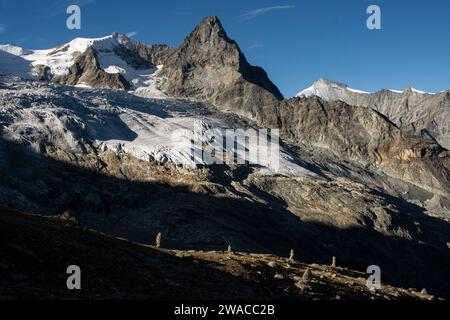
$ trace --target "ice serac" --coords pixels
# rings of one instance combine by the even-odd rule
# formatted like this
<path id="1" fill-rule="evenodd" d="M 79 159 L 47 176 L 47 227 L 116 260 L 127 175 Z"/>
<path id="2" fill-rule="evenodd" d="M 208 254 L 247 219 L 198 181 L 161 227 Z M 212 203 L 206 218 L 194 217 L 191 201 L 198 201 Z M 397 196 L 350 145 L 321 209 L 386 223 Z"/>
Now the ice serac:
<path id="1" fill-rule="evenodd" d="M 273 109 L 276 102 L 284 98 L 276 86 L 271 82 L 266 73 L 262 68 L 250 65 L 236 43 L 228 37 L 217 17 L 207 17 L 198 25 L 184 41 L 181 46 L 172 53 L 164 62 L 164 68 L 160 74 L 167 78 L 163 88 L 169 95 L 201 99 L 207 101 L 222 111 L 237 114 L 258 121 L 263 120 L 261 115 Z"/>
<path id="2" fill-rule="evenodd" d="M 317 96 L 327 101 L 343 101 L 350 105 L 368 107 L 378 111 L 386 116 L 400 128 L 405 131 L 415 135 L 428 136 L 432 137 L 445 148 L 450 149 L 450 91 L 445 91 L 433 94 L 424 92 L 411 88 L 407 88 L 402 91 L 384 89 L 374 93 L 370 93 L 352 89 L 343 84 L 324 79 L 320 79 L 310 87 L 300 92 L 297 97 L 307 97 Z"/>

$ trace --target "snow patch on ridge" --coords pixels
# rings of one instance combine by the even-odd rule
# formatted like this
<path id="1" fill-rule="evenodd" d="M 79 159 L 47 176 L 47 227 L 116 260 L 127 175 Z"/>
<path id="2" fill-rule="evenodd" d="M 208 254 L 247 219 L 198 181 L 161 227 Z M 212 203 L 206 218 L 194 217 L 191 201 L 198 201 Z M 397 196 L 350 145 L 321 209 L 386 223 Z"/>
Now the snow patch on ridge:
<path id="1" fill-rule="evenodd" d="M 372 92 L 368 92 L 351 88 L 346 85 L 341 83 L 335 82 L 325 79 L 320 79 L 311 86 L 298 93 L 296 96 L 297 97 L 309 98 L 313 96 L 317 96 L 323 99 L 328 101 L 341 100 L 345 100 L 351 94 L 373 94 Z M 398 90 L 386 89 L 391 92 L 402 94 L 409 90 L 415 93 L 422 94 L 436 94 L 422 91 L 412 88 L 408 88 L 402 91 Z"/>
<path id="2" fill-rule="evenodd" d="M 295 96 L 298 97 L 309 98 L 313 96 L 318 96 L 326 100 L 334 100 L 339 97 L 350 92 L 364 94 L 369 94 L 371 93 L 359 90 L 350 88 L 346 85 L 341 83 L 335 82 L 325 79 L 321 79 L 312 84 L 313 85 L 302 91 Z"/>

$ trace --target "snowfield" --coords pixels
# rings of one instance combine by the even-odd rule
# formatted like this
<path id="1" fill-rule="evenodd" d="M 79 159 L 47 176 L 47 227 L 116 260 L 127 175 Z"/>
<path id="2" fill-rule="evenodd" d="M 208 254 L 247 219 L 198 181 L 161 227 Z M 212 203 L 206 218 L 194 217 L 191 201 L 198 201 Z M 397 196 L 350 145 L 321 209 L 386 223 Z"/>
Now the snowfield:
<path id="1" fill-rule="evenodd" d="M 76 153 L 83 153 L 79 141 L 91 141 L 102 150 L 110 149 L 116 152 L 126 152 L 142 160 L 164 163 L 170 162 L 183 167 L 193 167 L 209 164 L 197 149 L 216 146 L 214 130 L 222 130 L 229 129 L 229 122 L 220 116 L 216 116 L 207 111 L 202 103 L 172 98 L 158 99 L 141 97 L 122 91 L 62 86 L 26 80 L 4 75 L 0 77 L 0 123 L 3 138 L 29 145 L 39 152 L 41 143 L 49 143 L 64 150 Z M 316 175 L 301 166 L 295 157 L 284 150 L 280 150 L 280 156 L 271 154 L 257 164 L 262 174 L 280 174 L 292 176 Z M 204 129 L 199 137 L 199 127 Z M 194 138 L 195 144 L 190 143 Z M 222 152 L 227 153 L 226 147 Z"/>

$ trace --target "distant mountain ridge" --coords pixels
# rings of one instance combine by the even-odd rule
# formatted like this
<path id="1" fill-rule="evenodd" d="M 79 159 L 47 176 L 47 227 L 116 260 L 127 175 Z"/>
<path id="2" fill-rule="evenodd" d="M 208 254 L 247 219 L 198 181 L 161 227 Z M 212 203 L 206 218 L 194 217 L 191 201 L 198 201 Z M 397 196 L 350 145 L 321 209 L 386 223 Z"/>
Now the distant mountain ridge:
<path id="1" fill-rule="evenodd" d="M 427 93 L 411 88 L 407 88 L 403 91 L 384 89 L 377 92 L 373 93 L 352 89 L 343 84 L 324 79 L 320 79 L 310 87 L 300 92 L 297 97 L 308 97 L 317 96 L 327 101 L 343 101 L 350 105 L 368 107 L 378 111 L 386 116 L 400 128 L 405 131 L 420 136 L 431 136 L 445 148 L 450 149 L 450 90 L 437 93 Z"/>

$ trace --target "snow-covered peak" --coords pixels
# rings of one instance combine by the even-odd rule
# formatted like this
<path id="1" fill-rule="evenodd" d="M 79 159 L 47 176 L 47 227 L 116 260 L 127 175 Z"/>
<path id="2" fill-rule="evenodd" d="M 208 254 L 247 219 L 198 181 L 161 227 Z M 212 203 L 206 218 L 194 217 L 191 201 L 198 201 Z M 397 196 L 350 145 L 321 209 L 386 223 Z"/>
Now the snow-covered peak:
<path id="1" fill-rule="evenodd" d="M 89 46 L 99 51 L 108 51 L 119 45 L 116 38 L 111 35 L 99 38 L 76 38 L 71 41 L 62 47 L 63 49 L 67 48 L 69 52 L 84 52 Z"/>
<path id="2" fill-rule="evenodd" d="M 132 47 L 129 39 L 125 36 L 114 32 L 112 35 L 98 38 L 76 38 L 64 44 L 49 49 L 41 50 L 28 50 L 12 45 L 0 45 L 0 73 L 4 73 L 22 77 L 26 79 L 31 79 L 39 77 L 38 66 L 45 66 L 49 68 L 50 77 L 68 75 L 71 67 L 79 55 L 85 53 L 88 48 L 94 49 L 96 53 L 96 58 L 100 69 L 109 74 L 121 74 L 137 95 L 154 98 L 164 98 L 167 96 L 158 89 L 160 81 L 156 76 L 162 66 L 153 66 L 150 62 L 142 60 L 139 66 L 139 55 L 137 52 L 131 53 Z M 75 85 L 81 87 L 95 86 L 95 85 L 80 82 Z"/>
<path id="3" fill-rule="evenodd" d="M 295 96 L 300 97 L 308 98 L 314 96 L 318 96 L 326 100 L 333 100 L 340 99 L 341 96 L 349 92 L 365 94 L 368 94 L 368 92 L 363 91 L 350 88 L 347 85 L 340 83 L 328 80 L 329 79 L 321 79 L 313 83 L 313 85 L 304 90 L 300 92 Z"/>
<path id="4" fill-rule="evenodd" d="M 24 64 L 29 61 L 30 72 L 18 74 L 19 76 L 26 77 L 26 74 L 30 75 L 32 74 L 31 69 L 37 65 L 44 65 L 49 67 L 53 75 L 64 75 L 68 74 L 70 68 L 73 63 L 77 53 L 84 53 L 88 47 L 91 47 L 98 52 L 111 52 L 116 47 L 120 46 L 117 38 L 112 35 L 98 38 L 76 38 L 67 43 L 49 49 L 39 50 L 29 50 L 9 44 L 5 45 L 0 45 L 0 50 L 19 57 L 23 59 Z M 0 70 L 5 62 L 0 61 Z"/>
<path id="5" fill-rule="evenodd" d="M 31 61 L 33 65 L 44 65 L 48 66 L 54 75 L 64 75 L 68 74 L 70 68 L 74 62 L 74 59 L 77 53 L 84 53 L 89 46 L 99 52 L 111 52 L 115 47 L 120 45 L 112 35 L 104 37 L 98 38 L 76 38 L 65 44 L 46 50 L 35 50 L 30 54 L 24 57 L 24 59 Z"/>

